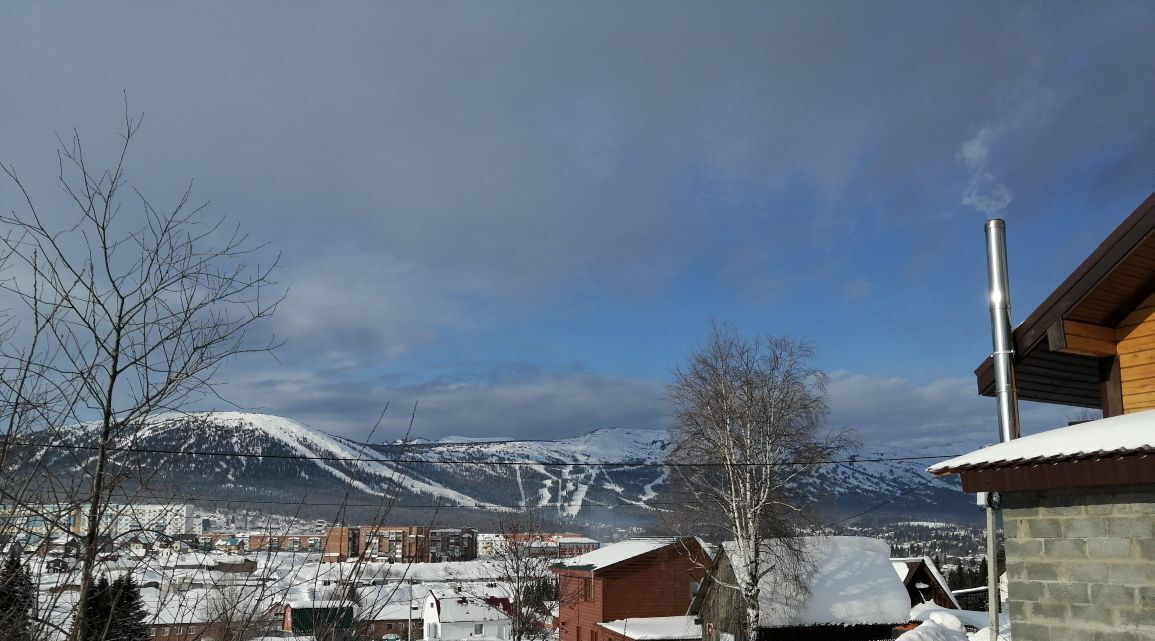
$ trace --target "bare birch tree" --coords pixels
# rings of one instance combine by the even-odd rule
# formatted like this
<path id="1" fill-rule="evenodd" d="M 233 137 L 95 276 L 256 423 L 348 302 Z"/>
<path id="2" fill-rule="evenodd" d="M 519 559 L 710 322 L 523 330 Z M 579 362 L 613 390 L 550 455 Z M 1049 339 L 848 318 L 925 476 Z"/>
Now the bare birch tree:
<path id="1" fill-rule="evenodd" d="M 80 586 L 71 638 L 86 638 L 86 614 L 105 510 L 113 491 L 130 475 L 112 459 L 117 443 L 131 444 L 135 431 L 151 416 L 178 410 L 214 391 L 211 378 L 224 361 L 243 352 L 271 350 L 273 339 L 254 344 L 244 336 L 256 323 L 272 314 L 281 296 L 270 293 L 276 259 L 262 265 L 250 263 L 257 248 L 245 236 L 203 219 L 203 207 L 190 205 L 191 182 L 172 208 L 157 208 L 127 181 L 126 157 L 140 123 L 126 112 L 124 131 L 116 159 L 106 171 L 92 168 L 77 134 L 60 144 L 58 182 L 71 206 L 71 213 L 42 212 L 13 165 L 0 165 L 22 198 L 19 206 L 0 216 L 4 231 L 0 245 L 6 252 L 6 273 L 0 284 L 29 318 L 22 330 L 33 335 L 25 349 L 5 349 L 3 399 L 11 439 L 16 425 L 26 434 L 86 422 L 96 435 L 91 456 L 81 460 L 88 487 L 75 501 L 85 509 Z M 41 390 L 38 398 L 28 398 L 27 390 Z"/>
<path id="2" fill-rule="evenodd" d="M 685 522 L 733 541 L 725 547 L 734 553 L 735 584 L 719 586 L 737 591 L 745 610 L 742 617 L 747 640 L 755 639 L 760 616 L 760 581 L 773 571 L 776 580 L 791 582 L 802 591 L 801 576 L 806 566 L 805 551 L 795 533 L 806 517 L 806 507 L 792 488 L 822 461 L 846 445 L 844 437 L 820 440 L 819 431 L 828 410 L 825 373 L 811 365 L 812 351 L 808 344 L 773 335 L 748 341 L 726 326 L 715 326 L 706 345 L 689 357 L 689 362 L 677 372 L 667 392 L 675 407 L 675 425 L 670 456 L 672 485 L 683 494 Z"/>
<path id="3" fill-rule="evenodd" d="M 511 641 L 546 638 L 550 633 L 547 623 L 550 616 L 549 600 L 564 601 L 550 565 L 557 560 L 547 552 L 549 542 L 543 528 L 543 520 L 532 506 L 502 514 L 498 520 L 498 532 L 501 537 L 500 545 L 494 547 L 491 560 L 501 583 L 510 594 Z"/>

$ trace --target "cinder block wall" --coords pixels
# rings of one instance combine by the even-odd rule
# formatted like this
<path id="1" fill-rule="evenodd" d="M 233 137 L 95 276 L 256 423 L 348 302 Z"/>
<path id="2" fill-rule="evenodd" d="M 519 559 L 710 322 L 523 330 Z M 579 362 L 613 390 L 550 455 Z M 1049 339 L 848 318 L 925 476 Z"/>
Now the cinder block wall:
<path id="1" fill-rule="evenodd" d="M 1155 641 L 1155 485 L 1068 489 L 1003 494 L 1010 615 L 1014 641 Z"/>

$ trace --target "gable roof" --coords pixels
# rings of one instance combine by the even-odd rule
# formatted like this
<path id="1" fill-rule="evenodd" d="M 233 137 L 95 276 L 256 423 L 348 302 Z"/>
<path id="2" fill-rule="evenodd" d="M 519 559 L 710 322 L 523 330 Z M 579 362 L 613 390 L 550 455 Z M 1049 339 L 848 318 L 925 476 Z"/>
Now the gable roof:
<path id="1" fill-rule="evenodd" d="M 909 617 L 910 599 L 905 587 L 896 574 L 889 557 L 890 547 L 885 541 L 868 537 L 832 536 L 828 537 L 803 537 L 807 556 L 814 569 L 804 578 L 809 594 L 799 594 L 772 571 L 760 580 L 760 627 L 785 627 L 819 625 L 868 625 L 905 623 Z M 722 544 L 722 554 L 726 554 L 736 574 L 743 572 L 733 541 Z"/>
<path id="2" fill-rule="evenodd" d="M 510 601 L 508 593 L 503 591 L 500 596 L 492 595 L 475 595 L 462 591 L 452 590 L 436 590 L 429 592 L 436 605 L 439 622 L 446 623 L 481 622 L 488 621 L 508 621 L 509 615 L 500 608 L 509 606 Z"/>
<path id="3" fill-rule="evenodd" d="M 1068 321 L 1104 328 L 1114 328 L 1140 303 L 1155 292 L 1155 193 L 1153 193 L 1106 238 L 1013 332 L 1015 349 L 1016 381 L 1019 399 L 1095 408 L 1102 408 L 1099 389 L 1100 374 L 1098 356 L 1061 352 L 1061 334 L 1055 334 L 1055 328 Z M 988 357 L 975 370 L 979 394 L 994 396 L 994 375 L 992 358 Z"/>
<path id="4" fill-rule="evenodd" d="M 956 609 L 961 607 L 951 590 L 948 583 L 931 558 L 924 556 L 920 557 L 892 558 L 891 561 L 896 573 L 905 585 L 909 585 L 909 581 L 913 578 L 919 566 L 924 566 L 932 578 L 941 589 L 943 594 Z M 915 588 L 920 588 L 917 583 Z"/>
<path id="5" fill-rule="evenodd" d="M 567 559 L 560 560 L 550 567 L 561 569 L 587 570 L 596 572 L 670 546 L 680 541 L 689 539 L 681 539 L 674 537 L 651 537 L 631 539 L 612 544 L 590 552 Z"/>

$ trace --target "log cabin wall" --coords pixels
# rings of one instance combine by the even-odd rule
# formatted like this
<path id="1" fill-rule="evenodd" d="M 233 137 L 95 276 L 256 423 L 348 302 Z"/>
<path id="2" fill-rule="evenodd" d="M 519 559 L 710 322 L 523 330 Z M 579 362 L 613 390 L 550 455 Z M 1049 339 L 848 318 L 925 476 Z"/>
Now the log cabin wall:
<path id="1" fill-rule="evenodd" d="M 1127 413 L 1155 408 L 1155 294 L 1142 302 L 1136 309 L 1126 316 L 1116 329 L 1116 345 L 1123 413 Z"/>

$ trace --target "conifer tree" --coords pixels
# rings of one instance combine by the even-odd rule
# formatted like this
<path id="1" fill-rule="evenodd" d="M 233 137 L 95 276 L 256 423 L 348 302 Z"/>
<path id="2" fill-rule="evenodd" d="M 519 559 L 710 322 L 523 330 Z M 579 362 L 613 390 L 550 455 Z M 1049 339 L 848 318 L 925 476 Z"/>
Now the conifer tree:
<path id="1" fill-rule="evenodd" d="M 18 548 L 14 546 L 0 571 L 0 641 L 32 641 L 32 618 L 36 595 L 29 571 L 20 561 Z"/>
<path id="2" fill-rule="evenodd" d="M 111 617 L 108 633 L 105 638 L 106 641 L 147 641 L 150 637 L 150 632 L 148 627 L 145 623 L 147 612 L 143 604 L 139 587 L 132 578 L 131 574 L 125 574 L 115 580 L 111 586 Z"/>
<path id="3" fill-rule="evenodd" d="M 102 574 L 93 586 L 85 607 L 83 626 L 80 632 L 80 641 L 103 641 L 106 637 L 110 625 L 112 605 L 112 598 L 110 586 L 107 576 Z"/>

